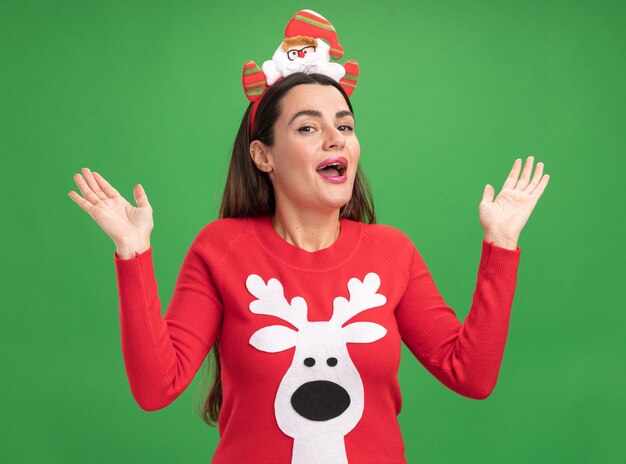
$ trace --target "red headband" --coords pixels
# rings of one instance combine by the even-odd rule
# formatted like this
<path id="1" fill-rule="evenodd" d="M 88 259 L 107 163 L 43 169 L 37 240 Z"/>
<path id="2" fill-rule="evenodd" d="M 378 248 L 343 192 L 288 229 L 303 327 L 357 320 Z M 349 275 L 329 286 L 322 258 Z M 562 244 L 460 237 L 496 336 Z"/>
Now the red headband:
<path id="1" fill-rule="evenodd" d="M 287 76 L 296 72 L 317 73 L 323 74 L 337 80 L 349 97 L 355 89 L 359 73 L 359 66 L 356 60 L 349 60 L 342 65 L 338 63 L 332 62 L 343 57 L 343 47 L 339 44 L 336 32 L 332 24 L 319 14 L 311 10 L 301 10 L 294 15 L 288 23 L 286 27 L 283 41 L 273 55 L 272 59 L 264 62 L 261 69 L 254 61 L 249 60 L 244 63 L 242 78 L 244 92 L 249 101 L 253 102 L 250 118 L 249 132 L 253 133 L 255 117 L 260 100 L 270 86 Z"/>
<path id="2" fill-rule="evenodd" d="M 251 135 L 253 131 L 254 126 L 254 122 L 256 118 L 256 115 L 258 107 L 262 98 L 270 87 L 266 85 L 261 93 L 258 98 L 254 100 L 249 118 L 249 134 Z M 277 82 L 283 79 L 283 77 L 279 77 L 276 82 Z M 245 71 L 245 64 L 244 69 Z"/>

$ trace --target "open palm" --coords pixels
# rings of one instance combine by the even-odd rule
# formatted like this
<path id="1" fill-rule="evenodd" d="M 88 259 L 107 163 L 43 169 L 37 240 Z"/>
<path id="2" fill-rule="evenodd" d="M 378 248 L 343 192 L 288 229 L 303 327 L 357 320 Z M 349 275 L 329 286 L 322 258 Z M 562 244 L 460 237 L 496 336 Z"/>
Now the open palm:
<path id="1" fill-rule="evenodd" d="M 154 226 L 151 206 L 141 185 L 137 184 L 133 192 L 138 207 L 133 206 L 125 199 L 101 176 L 97 172 L 93 172 L 86 168 L 82 168 L 83 176 L 75 174 L 74 179 L 84 198 L 73 191 L 69 191 L 69 196 L 85 211 L 89 214 L 104 231 L 117 243 L 136 239 L 142 237 L 149 237 Z"/>
<path id="2" fill-rule="evenodd" d="M 530 215 L 544 191 L 549 181 L 549 174 L 543 175 L 543 163 L 538 162 L 532 180 L 530 178 L 534 158 L 531 154 L 527 159 L 526 164 L 518 181 L 522 163 L 519 158 L 514 162 L 513 167 L 500 192 L 494 202 L 494 188 L 488 184 L 485 189 L 479 208 L 480 222 L 486 235 L 504 237 L 513 241 L 517 240 Z"/>

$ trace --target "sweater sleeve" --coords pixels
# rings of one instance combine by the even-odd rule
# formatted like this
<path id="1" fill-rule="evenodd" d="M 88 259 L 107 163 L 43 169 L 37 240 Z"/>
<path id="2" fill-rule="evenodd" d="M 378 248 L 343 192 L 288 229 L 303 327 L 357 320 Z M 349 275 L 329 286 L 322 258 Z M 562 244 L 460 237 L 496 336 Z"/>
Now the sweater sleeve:
<path id="1" fill-rule="evenodd" d="M 185 256 L 169 305 L 163 317 L 154 270 L 151 247 L 142 253 L 135 252 L 135 258 L 121 259 L 115 251 L 114 258 L 118 289 L 122 352 L 130 388 L 134 398 L 140 407 L 148 412 L 164 408 L 176 399 L 190 383 L 216 339 L 221 322 L 222 306 L 207 264 L 203 258 L 196 238 Z"/>
<path id="2" fill-rule="evenodd" d="M 424 367 L 448 388 L 464 396 L 475 399 L 484 399 L 492 392 L 497 380 L 507 338 L 511 310 L 516 284 L 521 249 L 512 250 L 496 246 L 493 242 L 483 241 L 476 286 L 469 313 L 463 323 L 459 321 L 453 309 L 448 306 L 438 291 L 429 271 L 419 252 L 414 249 L 407 289 L 396 310 L 397 323 L 403 341 Z"/>

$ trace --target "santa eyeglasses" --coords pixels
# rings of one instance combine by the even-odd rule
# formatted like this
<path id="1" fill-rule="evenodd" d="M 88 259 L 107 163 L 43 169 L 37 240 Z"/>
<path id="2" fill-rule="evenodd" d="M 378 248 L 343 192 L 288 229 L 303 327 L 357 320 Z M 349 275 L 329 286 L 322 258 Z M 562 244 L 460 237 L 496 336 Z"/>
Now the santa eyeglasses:
<path id="1" fill-rule="evenodd" d="M 312 46 L 307 46 L 300 49 L 291 49 L 287 51 L 287 56 L 290 61 L 292 61 L 296 58 L 303 58 L 309 53 L 313 53 L 316 51 L 316 47 Z"/>

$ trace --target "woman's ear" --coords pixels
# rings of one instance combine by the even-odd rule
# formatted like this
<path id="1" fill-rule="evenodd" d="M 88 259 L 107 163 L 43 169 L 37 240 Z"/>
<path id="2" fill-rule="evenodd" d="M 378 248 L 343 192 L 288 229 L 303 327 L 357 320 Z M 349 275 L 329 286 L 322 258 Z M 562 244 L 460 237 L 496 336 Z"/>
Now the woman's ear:
<path id="1" fill-rule="evenodd" d="M 269 152 L 266 146 L 261 142 L 255 139 L 250 145 L 250 155 L 254 163 L 257 167 L 260 170 L 267 173 L 271 172 L 273 168 L 268 155 Z"/>

